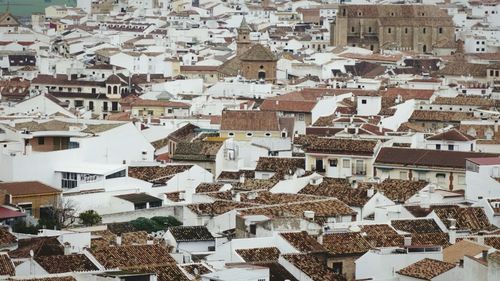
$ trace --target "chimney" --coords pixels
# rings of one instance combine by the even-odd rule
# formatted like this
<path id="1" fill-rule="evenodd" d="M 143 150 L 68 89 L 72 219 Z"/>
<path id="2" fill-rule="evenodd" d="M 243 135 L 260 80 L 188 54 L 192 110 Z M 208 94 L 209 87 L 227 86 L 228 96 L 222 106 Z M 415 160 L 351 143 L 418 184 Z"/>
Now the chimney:
<path id="1" fill-rule="evenodd" d="M 483 260 L 487 260 L 488 252 L 488 250 L 483 250 L 482 253 L 482 258 Z"/>
<path id="2" fill-rule="evenodd" d="M 55 79 L 57 79 L 57 74 L 56 70 L 54 70 L 53 77 Z"/>
<path id="3" fill-rule="evenodd" d="M 240 193 L 236 193 L 234 197 L 234 200 L 237 202 L 241 202 L 241 194 Z"/>
<path id="4" fill-rule="evenodd" d="M 151 78 L 150 73 L 147 73 L 146 78 L 146 79 L 148 83 L 151 82 Z"/>
<path id="5" fill-rule="evenodd" d="M 435 186 L 436 185 L 432 184 L 430 185 L 429 186 L 429 193 L 434 193 L 435 191 Z"/>
<path id="6" fill-rule="evenodd" d="M 407 247 L 411 246 L 412 242 L 412 237 L 410 236 L 405 236 L 404 239 L 404 246 Z"/>
<path id="7" fill-rule="evenodd" d="M 239 182 L 243 184 L 245 183 L 245 174 L 241 174 L 239 178 Z"/>
<path id="8" fill-rule="evenodd" d="M 279 105 L 279 100 L 276 100 L 275 103 L 277 105 Z"/>
<path id="9" fill-rule="evenodd" d="M 320 234 L 319 236 L 318 234 L 317 241 L 319 244 L 323 244 L 323 234 Z"/>
<path id="10" fill-rule="evenodd" d="M 374 191 L 375 191 L 373 187 L 370 187 L 367 191 L 367 195 L 369 198 L 373 197 L 374 193 Z"/>
<path id="11" fill-rule="evenodd" d="M 114 64 L 112 67 L 112 72 L 114 75 L 116 71 L 116 67 Z"/>
<path id="12" fill-rule="evenodd" d="M 447 220 L 450 222 L 449 233 L 448 231 L 449 239 L 450 244 L 455 244 L 456 242 L 456 220 L 451 218 Z"/>
<path id="13" fill-rule="evenodd" d="M 28 143 L 25 147 L 25 155 L 31 155 L 32 153 L 32 148 L 31 144 Z"/>

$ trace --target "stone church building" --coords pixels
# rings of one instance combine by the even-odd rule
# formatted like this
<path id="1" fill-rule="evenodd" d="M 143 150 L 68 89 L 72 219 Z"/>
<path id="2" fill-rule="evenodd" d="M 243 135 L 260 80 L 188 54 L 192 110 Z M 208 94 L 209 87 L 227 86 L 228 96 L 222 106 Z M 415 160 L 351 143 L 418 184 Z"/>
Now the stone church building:
<path id="1" fill-rule="evenodd" d="M 335 46 L 350 46 L 366 48 L 377 52 L 381 50 L 392 50 L 413 51 L 419 53 L 450 54 L 455 50 L 454 25 L 452 19 L 445 10 L 440 9 L 433 5 L 400 5 L 392 4 L 390 5 L 339 5 L 336 19 L 331 26 L 331 44 Z"/>
<path id="2" fill-rule="evenodd" d="M 276 83 L 277 62 L 277 58 L 273 52 L 268 48 L 260 44 L 251 42 L 250 37 L 251 28 L 246 22 L 244 17 L 238 30 L 238 34 L 236 42 L 237 46 L 236 56 L 222 64 L 218 69 L 221 76 L 236 76 L 240 75 L 245 78 L 251 80 L 260 80 L 273 83 Z"/>

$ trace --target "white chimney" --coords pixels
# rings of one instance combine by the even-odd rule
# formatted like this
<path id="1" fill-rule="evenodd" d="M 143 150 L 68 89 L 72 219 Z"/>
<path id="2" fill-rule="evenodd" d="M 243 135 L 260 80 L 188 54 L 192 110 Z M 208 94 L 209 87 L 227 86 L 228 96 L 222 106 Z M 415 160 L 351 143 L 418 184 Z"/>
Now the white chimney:
<path id="1" fill-rule="evenodd" d="M 148 114 L 147 119 L 147 124 L 151 124 L 151 116 L 152 115 Z"/>
<path id="2" fill-rule="evenodd" d="M 323 244 L 323 234 L 320 234 L 319 236 L 318 234 L 317 241 L 319 244 Z"/>
<path id="3" fill-rule="evenodd" d="M 435 191 L 435 186 L 436 185 L 433 184 L 429 185 L 429 190 L 428 188 L 429 192 L 430 193 L 434 193 Z"/>
<path id="4" fill-rule="evenodd" d="M 305 218 L 310 219 L 314 219 L 315 215 L 315 212 L 313 211 L 309 211 L 305 210 L 303 214 Z"/>
<path id="5" fill-rule="evenodd" d="M 456 242 L 456 220 L 451 218 L 447 220 L 450 222 L 449 232 L 448 233 L 449 237 L 449 241 L 451 244 L 455 244 Z"/>
<path id="6" fill-rule="evenodd" d="M 243 184 L 244 182 L 245 184 L 245 174 L 241 174 L 239 178 L 239 182 Z"/>
<path id="7" fill-rule="evenodd" d="M 373 187 L 370 187 L 367 191 L 367 195 L 369 198 L 373 197 L 375 190 Z"/>
<path id="8" fill-rule="evenodd" d="M 25 147 L 25 155 L 31 155 L 32 153 L 32 148 L 31 144 L 28 143 Z"/>
<path id="9" fill-rule="evenodd" d="M 408 235 L 409 236 L 405 236 L 404 239 L 404 246 L 407 247 L 411 246 L 412 242 L 412 237 Z"/>
<path id="10" fill-rule="evenodd" d="M 241 202 L 241 194 L 240 193 L 236 193 L 234 197 L 234 200 L 237 202 Z"/>
<path id="11" fill-rule="evenodd" d="M 150 73 L 147 73 L 146 78 L 146 79 L 148 83 L 151 82 L 151 78 Z"/>

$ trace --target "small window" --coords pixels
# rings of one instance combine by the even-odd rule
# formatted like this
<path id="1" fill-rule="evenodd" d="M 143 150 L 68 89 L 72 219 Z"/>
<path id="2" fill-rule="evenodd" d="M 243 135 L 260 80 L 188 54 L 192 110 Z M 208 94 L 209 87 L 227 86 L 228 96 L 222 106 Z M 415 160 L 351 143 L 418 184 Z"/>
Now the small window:
<path id="1" fill-rule="evenodd" d="M 367 100 L 366 99 L 362 99 L 361 102 L 363 104 L 367 104 Z"/>
<path id="2" fill-rule="evenodd" d="M 266 133 L 265 134 L 266 137 L 271 137 L 271 133 L 268 132 Z"/>
<path id="3" fill-rule="evenodd" d="M 392 31 L 392 30 L 389 26 L 388 31 L 389 35 Z"/>
<path id="4" fill-rule="evenodd" d="M 439 27 L 439 33 L 442 34 L 443 32 L 443 28 L 441 27 Z"/>
<path id="5" fill-rule="evenodd" d="M 247 137 L 252 137 L 253 135 L 253 133 L 249 132 L 247 133 L 246 134 Z"/>
<path id="6" fill-rule="evenodd" d="M 406 35 L 408 33 L 408 29 L 409 28 L 405 27 L 405 31 L 404 31 Z"/>
<path id="7" fill-rule="evenodd" d="M 400 179 L 403 180 L 407 180 L 408 178 L 408 172 L 406 171 L 400 171 Z"/>
<path id="8" fill-rule="evenodd" d="M 338 160 L 336 159 L 330 159 L 329 162 L 329 166 L 332 167 L 337 167 L 338 163 Z"/>
<path id="9" fill-rule="evenodd" d="M 449 151 L 453 151 L 454 149 L 454 145 L 448 145 L 448 149 Z"/>
<path id="10" fill-rule="evenodd" d="M 350 161 L 350 159 L 343 159 L 342 166 L 343 164 L 343 168 L 351 168 Z"/>
<path id="11" fill-rule="evenodd" d="M 441 148 L 441 144 L 436 144 L 436 150 L 440 150 Z"/>
<path id="12" fill-rule="evenodd" d="M 426 32 L 426 28 L 423 28 L 422 31 L 424 35 Z"/>
<path id="13" fill-rule="evenodd" d="M 230 137 L 234 137 L 235 135 L 233 132 L 229 132 L 228 135 Z"/>
<path id="14" fill-rule="evenodd" d="M 38 137 L 38 145 L 44 145 L 44 137 Z"/>

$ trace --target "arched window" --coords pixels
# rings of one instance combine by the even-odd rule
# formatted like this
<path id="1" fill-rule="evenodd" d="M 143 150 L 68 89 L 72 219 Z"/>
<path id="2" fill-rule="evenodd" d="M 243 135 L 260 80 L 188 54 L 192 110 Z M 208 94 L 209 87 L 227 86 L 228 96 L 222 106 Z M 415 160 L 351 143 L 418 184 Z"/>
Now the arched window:
<path id="1" fill-rule="evenodd" d="M 388 31 L 389 35 L 392 31 L 392 30 L 389 26 Z"/>
<path id="2" fill-rule="evenodd" d="M 113 86 L 113 94 L 118 94 L 118 86 Z"/>
<path id="3" fill-rule="evenodd" d="M 112 88 L 113 87 L 109 86 L 107 88 L 107 93 L 110 94 L 111 94 L 112 90 Z"/>

